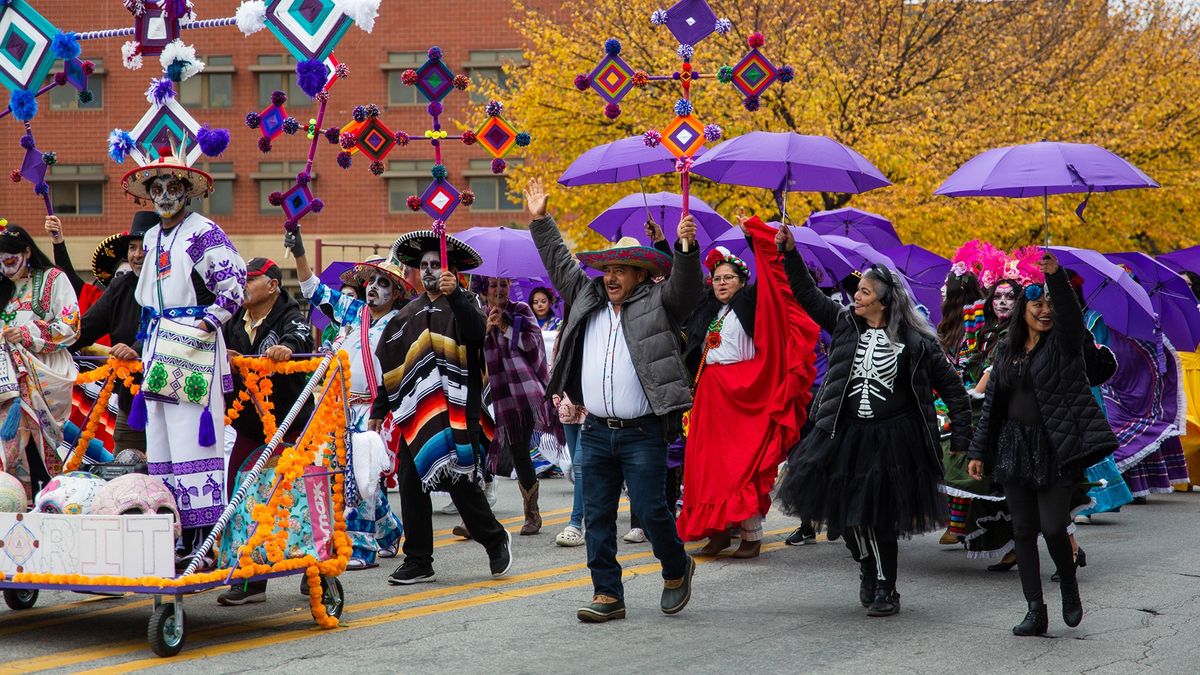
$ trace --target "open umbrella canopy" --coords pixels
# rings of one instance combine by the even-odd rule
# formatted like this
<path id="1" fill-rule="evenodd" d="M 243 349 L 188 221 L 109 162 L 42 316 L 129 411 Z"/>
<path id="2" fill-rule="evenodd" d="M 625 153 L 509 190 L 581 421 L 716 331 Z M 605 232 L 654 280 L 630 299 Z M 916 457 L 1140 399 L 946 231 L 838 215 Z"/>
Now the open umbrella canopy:
<path id="1" fill-rule="evenodd" d="M 1155 311 L 1147 292 L 1123 269 L 1095 251 L 1071 247 L 1055 246 L 1050 248 L 1058 258 L 1060 265 L 1077 273 L 1084 281 L 1082 292 L 1085 306 L 1100 312 L 1109 327 L 1130 337 L 1156 342 L 1161 334 Z"/>
<path id="2" fill-rule="evenodd" d="M 796 241 L 797 249 L 808 266 L 821 272 L 822 279 L 818 279 L 818 285 L 825 287 L 837 287 L 842 279 L 859 270 L 839 250 L 810 229 L 801 227 L 790 227 Z M 729 232 L 719 237 L 706 249 L 705 253 L 718 245 L 723 246 L 746 261 L 754 274 L 753 253 L 745 237 L 738 228 L 732 228 Z M 770 226 L 778 228 L 779 222 L 769 222 Z"/>
<path id="3" fill-rule="evenodd" d="M 470 271 L 475 274 L 493 277 L 543 279 L 549 276 L 532 238 L 532 234 L 527 230 L 518 230 L 502 227 L 477 227 L 468 229 L 456 234 L 456 237 L 476 250 L 483 259 L 483 264 Z"/>
<path id="4" fill-rule="evenodd" d="M 810 215 L 804 224 L 821 235 L 830 234 L 839 235 L 868 244 L 878 250 L 882 250 L 899 247 L 902 243 L 891 222 L 881 215 L 851 207 L 817 212 Z"/>
<path id="5" fill-rule="evenodd" d="M 954 197 L 985 196 L 1018 198 L 1070 193 L 1099 192 L 1143 188 L 1158 188 L 1158 184 L 1134 165 L 1112 152 L 1097 145 L 1043 141 L 1029 144 L 997 148 L 986 151 L 966 162 L 935 190 L 935 194 Z"/>
<path id="6" fill-rule="evenodd" d="M 940 289 L 952 265 L 951 261 L 933 252 L 914 244 L 910 244 L 882 250 L 910 280 L 925 285 L 931 285 Z"/>
<path id="7" fill-rule="evenodd" d="M 624 236 L 632 236 L 648 247 L 653 244 L 646 235 L 644 224 L 648 218 L 658 224 L 669 242 L 673 245 L 676 239 L 676 228 L 682 217 L 682 196 L 674 193 L 662 192 L 646 194 L 638 192 L 626 196 L 608 208 L 589 223 L 588 227 L 611 241 L 616 241 Z M 699 198 L 691 197 L 689 201 L 689 212 L 698 222 L 697 241 L 701 247 L 707 246 L 713 239 L 727 233 L 732 225 Z"/>
<path id="8" fill-rule="evenodd" d="M 1160 262 L 1180 273 L 1189 272 L 1200 274 L 1200 245 L 1199 245 L 1159 255 L 1156 259 Z"/>
<path id="9" fill-rule="evenodd" d="M 564 187 L 598 184 L 607 184 L 639 179 L 675 171 L 675 158 L 664 146 L 647 147 L 642 136 L 638 135 L 593 147 L 576 158 L 557 180 Z M 701 156 L 705 153 L 702 147 L 695 156 Z"/>
<path id="10" fill-rule="evenodd" d="M 1127 266 L 1132 272 L 1136 281 L 1147 293 L 1161 324 L 1163 332 L 1176 348 L 1182 351 L 1194 351 L 1200 343 L 1200 310 L 1187 282 L 1172 269 L 1141 252 L 1105 254 L 1105 258 L 1119 265 Z"/>
<path id="11" fill-rule="evenodd" d="M 784 132 L 755 131 L 729 139 L 712 148 L 693 164 L 691 172 L 719 183 L 791 192 L 802 191 L 848 193 L 860 193 L 892 184 L 877 167 L 856 151 L 828 137 Z"/>
<path id="12" fill-rule="evenodd" d="M 940 284 L 935 287 L 914 284 L 890 257 L 867 244 L 837 235 L 826 235 L 822 238 L 842 252 L 845 257 L 862 272 L 872 265 L 877 264 L 898 272 L 902 283 L 911 296 L 927 310 L 931 323 L 936 324 L 940 319 L 940 307 L 941 303 Z"/>

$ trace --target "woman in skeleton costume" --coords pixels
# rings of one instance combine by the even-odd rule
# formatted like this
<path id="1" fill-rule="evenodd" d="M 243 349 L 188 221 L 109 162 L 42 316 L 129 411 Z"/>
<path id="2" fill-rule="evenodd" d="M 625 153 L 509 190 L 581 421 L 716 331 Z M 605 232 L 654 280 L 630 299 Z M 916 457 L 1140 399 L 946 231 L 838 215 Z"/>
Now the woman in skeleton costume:
<path id="1" fill-rule="evenodd" d="M 820 291 L 805 268 L 800 270 L 798 300 L 805 311 L 832 336 L 827 375 L 812 413 L 814 429 L 790 454 L 789 470 L 779 486 L 778 499 L 784 511 L 826 525 L 831 540 L 841 535 L 860 566 L 859 600 L 872 617 L 898 614 L 900 603 L 896 588 L 899 538 L 932 531 L 945 523 L 946 501 L 937 488 L 942 477 L 940 435 L 934 401 L 939 394 L 949 408 L 952 452 L 965 452 L 970 441 L 971 411 L 962 380 L 947 360 L 929 324 L 916 310 L 897 273 L 875 264 L 862 275 L 851 307 L 842 307 Z"/>

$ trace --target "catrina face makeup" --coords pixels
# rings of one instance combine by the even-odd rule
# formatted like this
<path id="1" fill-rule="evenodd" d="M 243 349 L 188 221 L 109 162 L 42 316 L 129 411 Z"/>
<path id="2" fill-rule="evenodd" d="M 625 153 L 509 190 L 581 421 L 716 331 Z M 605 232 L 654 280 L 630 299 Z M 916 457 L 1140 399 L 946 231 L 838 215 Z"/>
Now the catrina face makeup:
<path id="1" fill-rule="evenodd" d="M 172 176 L 157 176 L 151 180 L 147 191 L 153 202 L 155 212 L 163 219 L 173 218 L 186 205 L 186 186 L 182 181 Z"/>
<path id="2" fill-rule="evenodd" d="M 379 273 L 372 275 L 366 286 L 366 300 L 369 306 L 376 308 L 390 307 L 395 295 L 395 284 L 387 274 Z"/>
<path id="3" fill-rule="evenodd" d="M 1007 320 L 1011 315 L 1016 303 L 1016 291 L 1014 286 L 1006 282 L 1000 282 L 994 291 L 992 308 L 996 315 L 1001 320 Z"/>
<path id="4" fill-rule="evenodd" d="M 18 253 L 16 254 L 0 254 L 0 273 L 12 280 L 19 278 L 23 273 L 25 269 L 27 257 L 26 253 Z"/>

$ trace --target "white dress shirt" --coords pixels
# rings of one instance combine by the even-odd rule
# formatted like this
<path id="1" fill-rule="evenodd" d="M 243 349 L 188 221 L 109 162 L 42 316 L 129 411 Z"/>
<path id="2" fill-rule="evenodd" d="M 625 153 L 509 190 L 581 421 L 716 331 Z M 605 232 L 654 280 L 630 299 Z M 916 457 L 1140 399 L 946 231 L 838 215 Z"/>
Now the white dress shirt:
<path id="1" fill-rule="evenodd" d="M 588 320 L 584 338 L 581 383 L 584 407 L 594 416 L 631 419 L 649 415 L 653 412 L 634 366 L 626 341 L 620 316 L 609 302 L 604 311 L 595 312 Z"/>
<path id="2" fill-rule="evenodd" d="M 720 331 L 721 342 L 719 346 L 708 350 L 706 358 L 706 364 L 731 364 L 753 359 L 756 353 L 753 340 L 746 332 L 735 312 L 731 310 L 724 317 Z"/>

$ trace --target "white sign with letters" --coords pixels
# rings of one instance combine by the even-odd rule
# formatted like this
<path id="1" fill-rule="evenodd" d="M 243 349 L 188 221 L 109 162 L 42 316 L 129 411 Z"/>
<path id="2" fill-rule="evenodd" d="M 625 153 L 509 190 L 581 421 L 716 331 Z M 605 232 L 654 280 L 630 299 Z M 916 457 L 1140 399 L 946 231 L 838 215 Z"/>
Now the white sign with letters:
<path id="1" fill-rule="evenodd" d="M 8 577 L 21 573 L 38 573 L 101 576 L 141 577 L 150 576 L 171 578 L 175 575 L 173 518 L 169 515 L 68 515 L 36 513 L 22 514 L 0 513 L 0 570 Z"/>

